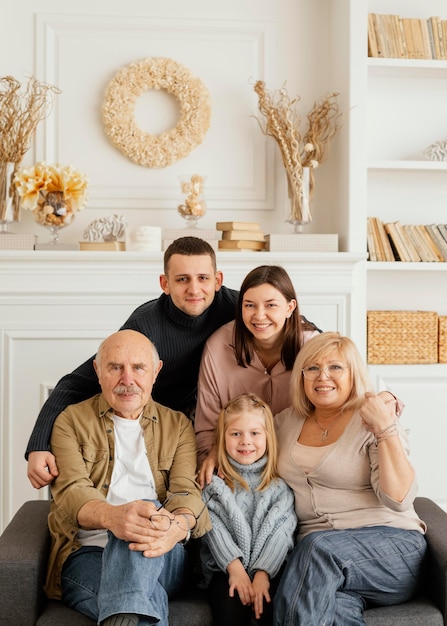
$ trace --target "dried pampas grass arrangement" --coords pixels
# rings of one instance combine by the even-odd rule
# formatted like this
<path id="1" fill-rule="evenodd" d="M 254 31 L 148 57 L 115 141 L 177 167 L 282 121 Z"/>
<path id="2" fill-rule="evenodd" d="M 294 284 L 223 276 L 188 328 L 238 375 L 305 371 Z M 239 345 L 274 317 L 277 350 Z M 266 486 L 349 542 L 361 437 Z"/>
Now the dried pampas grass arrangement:
<path id="1" fill-rule="evenodd" d="M 303 210 L 303 168 L 309 168 L 309 193 L 312 194 L 314 187 L 314 171 L 328 156 L 329 143 L 338 130 L 338 123 L 340 115 L 337 102 L 338 93 L 332 92 L 315 102 L 307 116 L 307 131 L 301 128 L 302 120 L 296 106 L 300 100 L 299 96 L 292 99 L 288 95 L 285 84 L 277 92 L 271 92 L 267 90 L 263 81 L 256 81 L 254 90 L 258 97 L 258 107 L 263 119 L 256 118 L 264 135 L 272 137 L 276 142 L 279 148 L 287 176 L 289 195 L 291 202 L 291 212 L 289 221 L 296 223 L 307 221 L 311 221 L 311 214 Z"/>
<path id="2" fill-rule="evenodd" d="M 53 95 L 61 93 L 56 87 L 37 80 L 30 76 L 26 83 L 21 83 L 11 75 L 0 78 L 0 171 L 1 175 L 0 187 L 4 192 L 8 188 L 11 195 L 14 188 L 10 183 L 30 145 L 38 124 L 49 114 Z M 5 193 L 0 196 L 0 220 L 17 220 L 19 216 L 19 203 L 14 197 L 12 203 L 13 214 L 9 215 L 10 202 Z M 7 167 L 7 163 L 15 165 L 11 168 Z"/>

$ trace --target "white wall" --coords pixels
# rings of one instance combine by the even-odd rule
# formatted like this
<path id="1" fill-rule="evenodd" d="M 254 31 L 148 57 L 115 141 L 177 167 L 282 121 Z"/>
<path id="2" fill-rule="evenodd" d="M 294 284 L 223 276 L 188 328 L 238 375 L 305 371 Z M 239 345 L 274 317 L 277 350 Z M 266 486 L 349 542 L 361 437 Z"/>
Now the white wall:
<path id="1" fill-rule="evenodd" d="M 263 136 L 254 117 L 258 112 L 253 86 L 255 80 L 264 79 L 269 89 L 279 89 L 286 80 L 289 96 L 301 95 L 300 110 L 304 119 L 314 100 L 331 90 L 343 92 L 340 76 L 334 80 L 328 61 L 329 29 L 331 13 L 329 0 L 249 0 L 218 3 L 202 0 L 159 2 L 154 0 L 104 1 L 80 0 L 74 4 L 50 0 L 17 0 L 2 7 L 0 47 L 0 76 L 10 74 L 23 81 L 27 73 L 56 85 L 62 90 L 47 121 L 39 125 L 35 143 L 24 159 L 26 165 L 38 160 L 71 164 L 89 175 L 89 204 L 60 235 L 62 243 L 81 241 L 84 229 L 94 219 L 114 213 L 124 214 L 129 226 L 142 224 L 183 228 L 184 223 L 176 211 L 180 198 L 177 175 L 197 172 L 207 176 L 206 191 L 208 213 L 199 224 L 203 227 L 213 227 L 216 221 L 228 219 L 258 221 L 265 232 L 291 232 L 292 227 L 285 223 L 285 176 L 274 142 Z M 111 144 L 104 131 L 101 118 L 101 105 L 107 84 L 121 68 L 135 61 L 153 56 L 167 56 L 188 67 L 208 88 L 212 101 L 212 124 L 203 142 L 185 158 L 166 168 L 158 169 L 143 167 L 132 162 Z M 176 102 L 165 92 L 149 91 L 136 102 L 135 119 L 145 131 L 157 133 L 176 124 Z M 308 232 L 337 232 L 333 206 L 337 206 L 336 192 L 324 193 L 330 181 L 339 179 L 337 159 L 332 158 L 318 171 L 314 213 L 315 219 Z M 12 231 L 37 234 L 40 241 L 48 241 L 48 234 L 34 222 L 30 212 L 22 211 L 21 222 L 11 227 Z"/>

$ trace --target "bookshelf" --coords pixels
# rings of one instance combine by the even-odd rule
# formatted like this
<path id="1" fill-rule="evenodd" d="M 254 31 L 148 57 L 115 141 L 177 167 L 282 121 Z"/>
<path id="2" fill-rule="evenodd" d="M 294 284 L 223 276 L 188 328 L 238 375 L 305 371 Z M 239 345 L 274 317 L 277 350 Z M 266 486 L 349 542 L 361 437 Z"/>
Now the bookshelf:
<path id="1" fill-rule="evenodd" d="M 371 217 L 377 217 L 384 222 L 400 222 L 404 224 L 447 223 L 445 200 L 447 196 L 447 162 L 429 161 L 424 158 L 423 151 L 431 144 L 447 138 L 444 104 L 447 100 L 447 61 L 430 59 L 367 58 L 366 43 L 369 13 L 393 14 L 424 19 L 436 14 L 447 20 L 447 5 L 440 0 L 367 0 L 364 18 L 364 64 L 358 67 L 357 81 L 365 80 L 365 115 L 366 137 L 355 144 L 358 158 L 364 157 L 364 181 L 365 207 L 365 222 Z M 425 432 L 442 432 L 442 437 L 447 436 L 447 428 L 442 408 L 447 387 L 447 365 L 443 363 L 426 365 L 407 364 L 370 365 L 369 369 L 377 388 L 389 387 L 402 398 L 406 405 L 402 418 L 403 425 L 410 431 L 411 458 L 418 475 L 421 495 L 431 493 L 442 506 L 447 507 L 446 491 L 442 486 L 430 483 L 428 476 L 445 470 L 442 446 Z M 414 310 L 435 311 L 441 315 L 447 315 L 447 262 L 368 262 L 366 266 L 366 310 Z"/>

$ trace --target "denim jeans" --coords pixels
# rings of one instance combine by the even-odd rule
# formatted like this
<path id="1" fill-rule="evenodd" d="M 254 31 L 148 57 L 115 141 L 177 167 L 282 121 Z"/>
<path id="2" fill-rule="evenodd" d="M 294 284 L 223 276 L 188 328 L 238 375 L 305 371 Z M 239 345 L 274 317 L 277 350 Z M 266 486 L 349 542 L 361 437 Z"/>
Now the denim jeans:
<path id="1" fill-rule="evenodd" d="M 109 616 L 121 613 L 132 613 L 140 616 L 139 625 L 159 624 L 159 626 L 168 626 L 168 599 L 177 593 L 185 580 L 186 554 L 184 547 L 178 544 L 168 553 L 160 557 L 146 558 L 142 553 L 129 550 L 127 542 L 117 539 L 109 530 L 107 546 L 103 549 L 98 547 L 83 547 L 71 555 L 64 564 L 62 572 L 62 601 L 70 607 L 96 620 L 100 623 Z"/>
<path id="2" fill-rule="evenodd" d="M 382 526 L 355 529 L 322 531 L 308 534 L 296 545 L 289 558 L 274 600 L 274 626 L 355 626 L 364 625 L 363 610 L 369 606 L 398 604 L 408 601 L 414 594 L 417 588 L 426 548 L 426 542 L 422 533 Z"/>

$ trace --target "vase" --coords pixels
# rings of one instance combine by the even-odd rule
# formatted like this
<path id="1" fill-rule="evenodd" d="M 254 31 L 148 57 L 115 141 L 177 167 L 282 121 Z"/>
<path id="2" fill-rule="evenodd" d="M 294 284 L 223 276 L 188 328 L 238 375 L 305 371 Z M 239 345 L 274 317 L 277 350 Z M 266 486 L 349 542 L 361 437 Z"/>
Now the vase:
<path id="1" fill-rule="evenodd" d="M 18 207 L 15 195 L 15 188 L 12 182 L 16 165 L 14 162 L 0 162 L 0 232 L 7 233 L 9 223 L 18 220 Z"/>
<path id="2" fill-rule="evenodd" d="M 288 204 L 287 209 L 287 217 L 286 222 L 291 223 L 294 227 L 295 232 L 302 232 L 304 226 L 309 225 L 312 221 L 312 217 L 310 207 L 312 184 L 311 167 L 303 167 L 299 170 L 292 172 L 287 171 Z"/>
<path id="3" fill-rule="evenodd" d="M 178 212 L 186 222 L 186 228 L 192 227 L 196 227 L 198 220 L 202 218 L 205 214 L 207 209 L 204 194 L 204 184 L 207 178 L 196 174 L 192 175 L 185 175 L 179 176 L 180 186 L 182 194 L 186 194 L 182 202 L 178 207 Z"/>
<path id="4" fill-rule="evenodd" d="M 72 223 L 74 217 L 74 213 L 71 206 L 66 202 L 63 191 L 54 191 L 50 192 L 41 192 L 41 196 L 38 202 L 38 206 L 34 209 L 33 214 L 37 223 L 45 228 L 50 234 L 50 244 L 57 244 L 59 240 L 59 231 Z"/>

